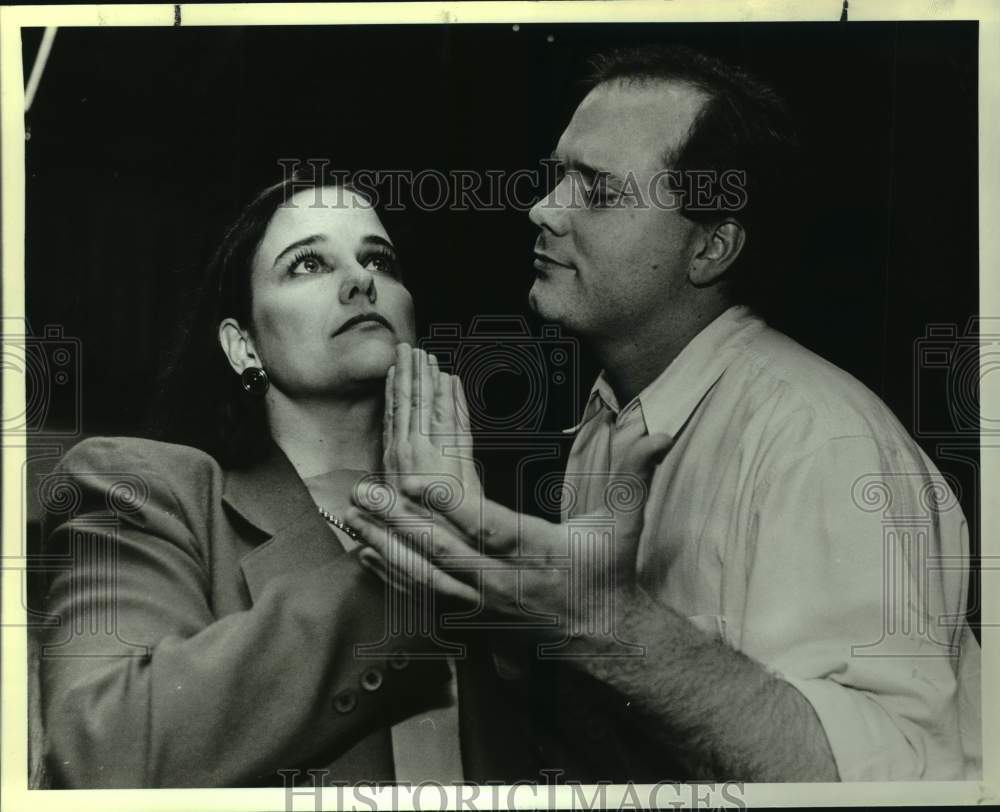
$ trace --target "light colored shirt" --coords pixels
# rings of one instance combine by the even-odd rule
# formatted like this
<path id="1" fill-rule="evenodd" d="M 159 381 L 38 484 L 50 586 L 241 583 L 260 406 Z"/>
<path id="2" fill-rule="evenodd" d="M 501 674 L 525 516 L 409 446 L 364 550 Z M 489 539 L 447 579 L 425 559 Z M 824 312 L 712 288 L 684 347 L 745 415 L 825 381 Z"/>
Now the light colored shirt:
<path id="1" fill-rule="evenodd" d="M 745 307 L 733 307 L 714 320 L 631 402 L 620 408 L 603 372 L 593 387 L 568 460 L 563 519 L 604 509 L 604 486 L 630 443 L 647 433 L 665 433 L 676 440 L 652 478 L 637 559 L 638 578 L 651 595 L 795 686 L 812 705 L 827 736 L 842 780 L 946 779 L 977 778 L 981 768 L 979 646 L 964 619 L 968 584 L 968 530 L 961 508 L 943 476 L 910 437 L 888 408 L 858 380 L 771 328 Z"/>

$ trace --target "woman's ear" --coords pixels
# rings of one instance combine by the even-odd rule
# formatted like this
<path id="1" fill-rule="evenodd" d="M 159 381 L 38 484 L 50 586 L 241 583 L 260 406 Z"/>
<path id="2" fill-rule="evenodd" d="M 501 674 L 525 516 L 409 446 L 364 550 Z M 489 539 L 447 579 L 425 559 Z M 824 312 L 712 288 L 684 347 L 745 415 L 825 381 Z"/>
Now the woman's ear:
<path id="1" fill-rule="evenodd" d="M 218 336 L 221 347 L 234 371 L 240 375 L 247 367 L 262 367 L 261 363 L 249 334 L 241 328 L 238 322 L 232 318 L 226 318 L 219 324 Z"/>
<path id="2" fill-rule="evenodd" d="M 714 284 L 734 262 L 742 250 L 746 237 L 742 224 L 733 219 L 727 219 L 706 228 L 704 245 L 692 262 L 689 272 L 689 280 L 697 287 L 704 287 Z"/>

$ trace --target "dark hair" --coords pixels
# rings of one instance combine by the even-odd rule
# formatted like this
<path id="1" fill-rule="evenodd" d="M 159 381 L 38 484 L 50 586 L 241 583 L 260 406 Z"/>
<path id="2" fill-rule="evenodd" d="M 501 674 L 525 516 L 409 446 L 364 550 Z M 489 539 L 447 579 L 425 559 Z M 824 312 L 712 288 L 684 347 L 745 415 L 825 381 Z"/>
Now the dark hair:
<path id="1" fill-rule="evenodd" d="M 266 455 L 270 439 L 262 398 L 247 395 L 218 343 L 218 326 L 225 317 L 235 318 L 244 327 L 250 326 L 252 261 L 267 228 L 277 209 L 295 193 L 305 190 L 338 185 L 320 175 L 310 176 L 294 174 L 258 193 L 226 230 L 194 290 L 160 378 L 149 424 L 149 433 L 161 440 L 194 446 L 214 456 L 224 467 L 243 467 Z"/>
<path id="2" fill-rule="evenodd" d="M 712 200 L 727 200 L 718 182 L 722 173 L 731 170 L 745 172 L 744 194 L 740 207 L 728 208 L 724 205 L 700 209 L 690 207 L 690 196 L 685 196 L 681 212 L 694 222 L 713 223 L 730 216 L 739 221 L 746 231 L 746 242 L 740 255 L 723 279 L 728 300 L 763 306 L 779 276 L 778 263 L 790 255 L 778 242 L 788 230 L 785 216 L 798 208 L 796 190 L 799 174 L 799 142 L 787 107 L 774 89 L 745 70 L 686 46 L 637 46 L 594 56 L 585 89 L 612 82 L 644 82 L 667 81 L 687 83 L 708 95 L 682 144 L 664 150 L 663 164 L 684 177 L 693 170 L 714 172 L 715 182 L 708 189 Z"/>

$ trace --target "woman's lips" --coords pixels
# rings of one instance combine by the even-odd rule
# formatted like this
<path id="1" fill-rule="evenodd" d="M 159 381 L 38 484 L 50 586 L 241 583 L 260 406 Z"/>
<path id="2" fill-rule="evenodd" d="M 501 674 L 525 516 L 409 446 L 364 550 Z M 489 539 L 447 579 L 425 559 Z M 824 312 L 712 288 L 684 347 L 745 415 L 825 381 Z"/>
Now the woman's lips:
<path id="1" fill-rule="evenodd" d="M 391 324 L 382 315 L 375 313 L 357 315 L 349 319 L 332 334 L 336 336 L 356 327 L 364 325 L 369 325 L 379 327 L 383 327 L 391 331 L 393 330 Z"/>

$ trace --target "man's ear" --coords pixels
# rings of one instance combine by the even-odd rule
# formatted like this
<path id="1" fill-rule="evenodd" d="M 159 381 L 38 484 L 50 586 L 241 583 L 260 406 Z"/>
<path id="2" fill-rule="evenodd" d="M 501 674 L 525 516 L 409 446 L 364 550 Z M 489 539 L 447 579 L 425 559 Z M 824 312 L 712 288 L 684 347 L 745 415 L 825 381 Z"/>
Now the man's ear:
<path id="1" fill-rule="evenodd" d="M 706 287 L 715 283 L 735 261 L 745 244 L 746 234 L 741 224 L 736 219 L 726 219 L 715 224 L 706 227 L 705 240 L 702 248 L 692 261 L 688 276 L 693 285 L 697 287 Z"/>
<path id="2" fill-rule="evenodd" d="M 249 334 L 241 328 L 238 322 L 232 318 L 226 318 L 219 324 L 218 336 L 221 347 L 234 371 L 240 375 L 247 367 L 262 367 L 261 363 Z"/>

